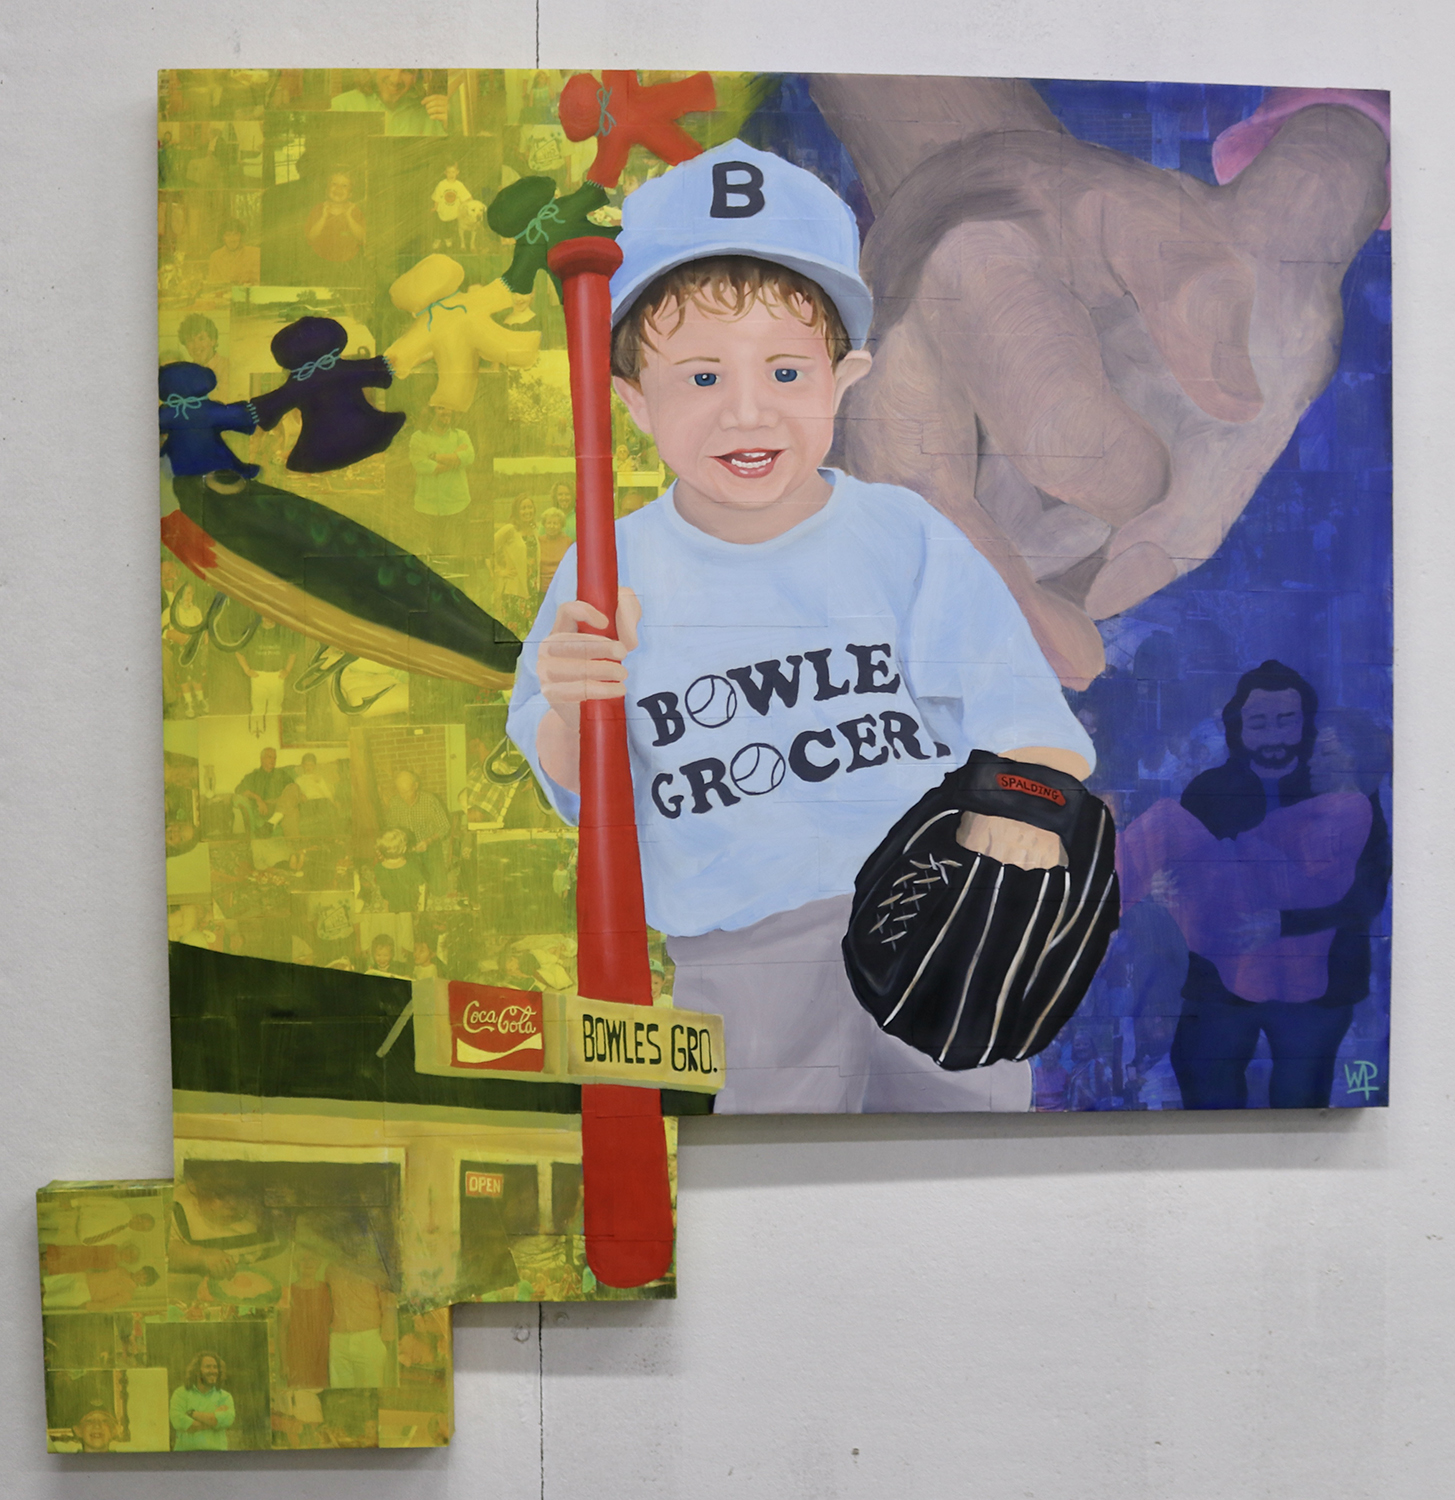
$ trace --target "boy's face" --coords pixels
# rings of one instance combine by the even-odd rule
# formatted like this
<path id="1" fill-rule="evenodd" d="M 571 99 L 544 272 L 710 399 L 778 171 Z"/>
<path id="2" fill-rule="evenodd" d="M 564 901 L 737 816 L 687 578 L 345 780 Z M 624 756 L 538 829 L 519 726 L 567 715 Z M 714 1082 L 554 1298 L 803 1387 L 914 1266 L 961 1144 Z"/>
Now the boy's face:
<path id="1" fill-rule="evenodd" d="M 109 1413 L 96 1410 L 86 1413 L 74 1429 L 84 1452 L 107 1452 L 114 1438 L 113 1419 Z"/>
<path id="2" fill-rule="evenodd" d="M 756 299 L 741 316 L 705 311 L 697 302 L 688 302 L 680 327 L 668 333 L 677 310 L 663 309 L 661 331 L 648 325 L 639 386 L 618 378 L 613 383 L 639 428 L 653 438 L 663 459 L 695 497 L 739 510 L 761 511 L 792 499 L 813 482 L 832 441 L 834 415 L 845 391 L 868 371 L 871 357 L 861 351 L 851 352 L 834 368 L 823 332 L 813 330 L 790 307 Z"/>

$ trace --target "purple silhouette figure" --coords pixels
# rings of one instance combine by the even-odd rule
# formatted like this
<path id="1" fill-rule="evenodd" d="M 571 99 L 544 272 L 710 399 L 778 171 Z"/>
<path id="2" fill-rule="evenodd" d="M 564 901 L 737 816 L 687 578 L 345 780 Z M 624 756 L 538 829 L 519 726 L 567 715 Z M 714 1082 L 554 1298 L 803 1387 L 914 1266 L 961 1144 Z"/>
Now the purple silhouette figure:
<path id="1" fill-rule="evenodd" d="M 241 461 L 218 436 L 221 431 L 252 433 L 258 424 L 247 402 L 224 404 L 206 398 L 216 385 L 217 375 L 205 366 L 188 362 L 174 362 L 159 369 L 159 428 L 165 436 L 160 453 L 169 459 L 174 476 L 197 476 L 220 470 L 233 470 L 250 479 L 259 472 L 258 466 Z"/>
<path id="2" fill-rule="evenodd" d="M 387 388 L 394 380 L 386 358 L 342 359 L 347 340 L 345 329 L 334 319 L 306 315 L 280 330 L 270 343 L 276 362 L 291 374 L 279 390 L 257 397 L 250 404 L 260 427 L 271 430 L 290 409 L 299 409 L 303 427 L 287 461 L 288 470 L 314 474 L 339 469 L 386 450 L 405 420 L 405 412 L 381 412 L 364 397 L 364 387 Z"/>

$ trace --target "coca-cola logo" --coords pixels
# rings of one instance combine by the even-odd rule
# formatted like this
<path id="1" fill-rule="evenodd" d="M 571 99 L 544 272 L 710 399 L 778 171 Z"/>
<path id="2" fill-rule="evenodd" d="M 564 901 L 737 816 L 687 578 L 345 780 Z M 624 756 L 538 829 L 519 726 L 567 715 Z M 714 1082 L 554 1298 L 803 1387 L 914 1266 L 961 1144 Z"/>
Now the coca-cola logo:
<path id="1" fill-rule="evenodd" d="M 452 1036 L 452 1066 L 477 1070 L 487 1070 L 540 1072 L 544 1065 L 544 1027 L 542 995 L 536 992 L 456 981 L 449 984 L 449 1007 Z"/>
<path id="2" fill-rule="evenodd" d="M 462 1016 L 461 1023 L 465 1030 L 473 1033 L 493 1031 L 501 1035 L 521 1034 L 528 1035 L 539 1029 L 539 1017 L 533 1009 L 523 1005 L 503 1006 L 492 1010 L 474 1001 L 466 1003 Z"/>

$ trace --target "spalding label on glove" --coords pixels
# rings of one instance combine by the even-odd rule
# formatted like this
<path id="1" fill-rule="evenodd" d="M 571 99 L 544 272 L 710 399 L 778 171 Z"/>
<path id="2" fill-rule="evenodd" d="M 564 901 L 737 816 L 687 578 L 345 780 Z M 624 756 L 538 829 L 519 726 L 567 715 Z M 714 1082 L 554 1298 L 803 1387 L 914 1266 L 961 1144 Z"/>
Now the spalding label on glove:
<path id="1" fill-rule="evenodd" d="M 1063 793 L 1022 776 L 1005 773 L 997 773 L 995 779 L 998 786 L 1003 790 L 1023 793 L 1041 797 L 1059 806 L 1066 806 L 1066 798 Z"/>
<path id="2" fill-rule="evenodd" d="M 884 1030 L 931 1057 L 944 1069 L 960 1070 L 1031 1055 L 1046 1047 L 1080 1004 L 1120 917 L 1113 824 L 1105 805 L 1068 774 L 976 751 L 897 822 L 858 875 L 850 926 L 842 944 L 847 974 L 858 999 Z M 966 812 L 1018 820 L 1054 833 L 1063 841 L 1068 863 L 1064 869 L 1024 870 L 966 850 L 955 837 Z"/>
<path id="3" fill-rule="evenodd" d="M 1015 819 L 1057 834 L 1065 843 L 1074 828 L 1083 800 L 1090 795 L 1076 778 L 1048 767 L 1006 760 L 977 749 L 965 764 L 950 773 L 929 798 L 947 796 L 961 801 L 962 810 Z"/>

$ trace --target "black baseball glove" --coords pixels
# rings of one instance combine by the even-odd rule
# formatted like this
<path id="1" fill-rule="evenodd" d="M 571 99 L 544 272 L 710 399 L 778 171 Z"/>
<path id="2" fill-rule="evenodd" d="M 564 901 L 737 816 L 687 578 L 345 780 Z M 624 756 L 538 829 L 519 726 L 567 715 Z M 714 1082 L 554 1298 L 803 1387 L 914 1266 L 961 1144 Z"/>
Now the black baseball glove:
<path id="1" fill-rule="evenodd" d="M 1083 998 L 1120 918 L 1113 821 L 1104 803 L 1066 773 L 977 751 L 902 817 L 860 871 L 843 955 L 855 995 L 882 1028 L 954 1072 L 1032 1055 L 1049 1044 Z M 955 841 L 962 814 L 966 811 L 1018 820 L 1058 834 L 1069 858 L 1066 868 L 1027 871 L 971 852 Z"/>

